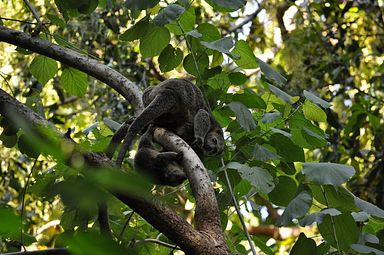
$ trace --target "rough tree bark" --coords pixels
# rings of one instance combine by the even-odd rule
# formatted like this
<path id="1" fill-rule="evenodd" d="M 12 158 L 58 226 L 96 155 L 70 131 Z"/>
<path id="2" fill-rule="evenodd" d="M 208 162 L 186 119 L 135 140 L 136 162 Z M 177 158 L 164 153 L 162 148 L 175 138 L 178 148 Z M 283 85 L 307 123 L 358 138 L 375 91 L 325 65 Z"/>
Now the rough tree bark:
<path id="1" fill-rule="evenodd" d="M 179 137 L 163 129 L 155 129 L 155 140 L 166 148 L 175 151 L 182 151 L 184 155 L 183 164 L 189 179 L 193 193 L 196 199 L 195 228 L 164 203 L 151 199 L 138 197 L 131 194 L 124 194 L 114 193 L 115 196 L 125 203 L 166 236 L 188 254 L 230 254 L 220 226 L 219 212 L 216 198 L 209 178 L 206 169 L 192 149 Z M 16 45 L 52 58 L 84 72 L 104 82 L 123 96 L 133 105 L 138 113 L 142 110 L 141 91 L 131 82 L 119 73 L 94 60 L 73 51 L 40 39 L 32 37 L 27 34 L 0 26 L 0 40 Z M 6 117 L 14 114 L 35 126 L 54 126 L 42 117 L 21 103 L 0 88 L 0 114 Z M 113 163 L 106 155 L 82 151 L 85 161 L 92 165 L 104 167 L 108 165 L 112 167 Z M 57 136 L 63 135 L 55 129 Z"/>

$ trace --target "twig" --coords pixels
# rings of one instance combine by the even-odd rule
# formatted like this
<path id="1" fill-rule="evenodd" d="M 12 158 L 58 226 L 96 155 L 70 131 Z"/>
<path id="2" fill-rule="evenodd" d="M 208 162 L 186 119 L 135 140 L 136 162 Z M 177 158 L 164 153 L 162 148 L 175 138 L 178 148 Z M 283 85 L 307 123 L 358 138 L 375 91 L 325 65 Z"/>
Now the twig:
<path id="1" fill-rule="evenodd" d="M 122 239 L 122 237 L 125 231 L 127 226 L 128 226 L 128 224 L 130 221 L 134 213 L 134 212 L 133 210 L 130 214 L 129 212 L 129 215 L 120 233 L 118 239 L 120 243 Z"/>
<path id="2" fill-rule="evenodd" d="M 0 15 L 0 20 L 12 21 L 17 22 L 28 24 L 36 24 L 35 22 L 25 21 L 16 19 L 1 17 Z"/>
<path id="3" fill-rule="evenodd" d="M 148 238 L 149 239 L 139 240 L 135 241 L 134 245 L 138 244 L 145 243 L 149 242 L 158 244 L 169 248 L 174 249 L 180 250 L 180 249 L 177 245 L 173 244 L 167 243 L 158 239 L 154 239 Z"/>
<path id="4" fill-rule="evenodd" d="M 244 17 L 243 21 L 236 25 L 230 28 L 226 31 L 225 31 L 224 35 L 226 35 L 236 31 L 245 25 L 250 22 L 255 18 L 257 17 L 259 13 L 263 10 L 263 6 L 262 8 L 261 4 L 258 4 L 258 7 L 254 13 L 250 14 L 245 17 Z"/>
<path id="5" fill-rule="evenodd" d="M 23 0 L 32 13 L 37 22 L 36 28 L 35 29 L 32 33 L 32 36 L 37 36 L 41 31 L 43 27 L 43 25 L 37 12 L 35 8 L 30 4 L 28 0 Z"/>
<path id="6" fill-rule="evenodd" d="M 230 193 L 236 210 L 238 216 L 245 234 L 246 236 L 252 251 L 252 253 L 253 255 L 257 255 L 253 242 L 248 231 L 243 218 L 238 204 L 233 191 L 231 185 L 227 171 L 227 170 L 224 163 L 223 158 L 221 158 L 221 162 L 224 169 L 225 176 Z"/>

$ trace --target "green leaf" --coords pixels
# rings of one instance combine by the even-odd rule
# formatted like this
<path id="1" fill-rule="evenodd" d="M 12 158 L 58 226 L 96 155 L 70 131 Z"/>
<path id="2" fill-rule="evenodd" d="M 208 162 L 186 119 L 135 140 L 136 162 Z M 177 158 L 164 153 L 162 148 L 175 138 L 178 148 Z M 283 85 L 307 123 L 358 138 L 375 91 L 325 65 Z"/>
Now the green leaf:
<path id="1" fill-rule="evenodd" d="M 185 34 L 195 38 L 201 38 L 202 36 L 203 35 L 196 30 L 192 30 L 188 32 Z"/>
<path id="2" fill-rule="evenodd" d="M 177 21 L 176 20 L 166 25 L 166 26 L 171 33 L 178 35 L 182 35 L 182 34 L 193 30 L 194 29 L 196 17 L 195 10 L 193 7 L 190 7 L 180 15 Z"/>
<path id="3" fill-rule="evenodd" d="M 148 17 L 145 17 L 139 21 L 127 30 L 122 34 L 120 35 L 119 39 L 123 41 L 133 41 L 144 37 L 147 33 L 151 25 L 149 22 L 149 21 Z"/>
<path id="4" fill-rule="evenodd" d="M 220 73 L 208 79 L 207 84 L 208 85 L 214 89 L 219 89 L 222 91 L 227 91 L 228 88 L 230 84 L 230 81 L 227 74 L 223 72 Z"/>
<path id="5" fill-rule="evenodd" d="M 327 145 L 327 141 L 323 137 L 316 133 L 305 127 L 302 128 L 301 132 L 306 142 L 312 146 L 314 146 L 311 148 L 318 148 Z"/>
<path id="6" fill-rule="evenodd" d="M 315 255 L 317 252 L 317 248 L 316 243 L 313 239 L 309 238 L 308 239 L 304 233 L 300 233 L 298 240 L 296 241 L 289 254 L 290 255 Z"/>
<path id="7" fill-rule="evenodd" d="M 265 75 L 268 79 L 274 81 L 277 85 L 282 86 L 286 85 L 287 79 L 278 72 L 274 70 L 271 66 L 267 64 L 260 59 L 256 57 L 255 57 L 257 62 L 260 67 L 261 70 Z"/>
<path id="8" fill-rule="evenodd" d="M 139 48 L 143 58 L 151 57 L 159 55 L 165 47 L 169 44 L 170 40 L 170 34 L 167 28 L 163 27 L 159 27 L 155 25 L 151 24 L 146 28 L 148 29 L 145 35 L 141 40 L 140 38 L 140 44 Z"/>
<path id="9" fill-rule="evenodd" d="M 240 40 L 235 43 L 235 48 L 236 49 L 232 50 L 232 53 L 240 56 L 240 58 L 238 59 L 234 59 L 234 61 L 240 68 L 247 69 L 254 69 L 258 67 L 259 67 L 257 60 L 252 50 L 246 41 L 242 40 Z"/>
<path id="10" fill-rule="evenodd" d="M 306 100 L 303 105 L 303 112 L 305 116 L 308 120 L 311 120 L 319 122 L 326 122 L 327 118 L 326 113 L 319 107 L 313 103 L 308 100 Z"/>
<path id="11" fill-rule="evenodd" d="M 352 249 L 360 254 L 371 254 L 382 255 L 384 254 L 383 249 L 379 250 L 372 247 L 360 244 L 352 244 L 351 247 Z"/>
<path id="12" fill-rule="evenodd" d="M 324 108 L 328 108 L 332 105 L 331 104 L 317 96 L 305 90 L 304 91 L 304 96 L 309 100 L 314 103 L 323 107 Z"/>
<path id="13" fill-rule="evenodd" d="M 248 108 L 243 104 L 239 102 L 232 102 L 228 104 L 228 105 L 233 112 L 234 112 L 236 116 L 236 120 L 244 130 L 248 132 L 255 129 L 256 127 L 256 125 L 252 115 Z"/>
<path id="14" fill-rule="evenodd" d="M 160 11 L 157 16 L 153 19 L 154 23 L 158 26 L 163 26 L 172 22 L 178 19 L 179 17 L 185 10 L 183 7 L 177 4 L 170 4 Z"/>
<path id="15" fill-rule="evenodd" d="M 322 185 L 326 185 L 339 186 L 346 182 L 346 181 L 356 173 L 353 167 L 341 164 L 331 163 L 303 163 L 303 167 L 302 171 L 305 176 L 313 183 Z"/>
<path id="16" fill-rule="evenodd" d="M 253 152 L 253 157 L 257 160 L 261 161 L 276 160 L 281 158 L 275 153 L 276 152 L 271 151 L 263 146 L 256 144 L 254 149 Z"/>
<path id="17" fill-rule="evenodd" d="M 135 11 L 139 10 L 143 10 L 151 8 L 158 4 L 159 0 L 125 0 L 125 1 L 124 5 L 129 9 Z"/>
<path id="18" fill-rule="evenodd" d="M 58 66 L 56 61 L 48 57 L 43 56 L 39 55 L 34 58 L 29 67 L 30 71 L 35 78 L 43 85 L 45 85 L 50 79 L 54 77 L 54 76 L 57 72 Z"/>
<path id="19" fill-rule="evenodd" d="M 357 197 L 354 197 L 354 201 L 355 205 L 363 211 L 372 216 L 378 217 L 384 219 L 384 210 L 383 210 L 376 206 L 372 204 Z"/>
<path id="20" fill-rule="evenodd" d="M 232 12 L 237 10 L 241 8 L 245 5 L 247 1 L 245 0 L 206 0 L 206 2 L 210 4 L 215 10 L 223 12 Z"/>
<path id="21" fill-rule="evenodd" d="M 0 140 L 2 141 L 2 145 L 7 148 L 11 148 L 15 146 L 18 140 L 18 138 L 16 134 L 7 135 L 3 132 L 0 136 Z"/>
<path id="22" fill-rule="evenodd" d="M 264 123 L 272 123 L 281 117 L 283 115 L 279 112 L 272 112 L 270 113 L 265 113 L 262 118 L 261 121 Z"/>
<path id="23" fill-rule="evenodd" d="M 221 38 L 221 35 L 217 27 L 209 23 L 202 23 L 197 27 L 197 31 L 203 36 L 200 39 L 201 41 L 210 42 L 218 40 Z"/>
<path id="24" fill-rule="evenodd" d="M 279 176 L 278 178 L 278 182 L 274 189 L 268 194 L 268 196 L 273 204 L 280 206 L 287 206 L 294 198 L 297 191 L 297 185 L 295 181 L 291 178 L 287 176 Z"/>
<path id="25" fill-rule="evenodd" d="M 229 51 L 233 46 L 233 39 L 230 37 L 226 37 L 215 41 L 209 42 L 207 42 L 201 41 L 201 44 L 206 47 L 210 49 L 215 50 L 228 55 L 232 58 L 237 59 L 235 58 L 239 59 L 241 57 L 237 56 L 239 55 L 233 54 Z"/>
<path id="26" fill-rule="evenodd" d="M 246 107 L 251 108 L 264 109 L 266 108 L 266 104 L 262 98 L 256 94 L 253 90 L 249 89 L 245 89 L 243 94 L 234 94 L 232 97 L 232 101 L 237 101 L 243 103 Z"/>
<path id="27" fill-rule="evenodd" d="M 355 211 L 356 207 L 354 203 L 354 195 L 349 191 L 342 186 L 336 187 L 329 185 L 322 185 L 321 187 L 317 185 L 310 185 L 314 198 L 320 203 L 327 206 L 327 207 L 338 208 L 342 209 L 343 211 L 347 210 L 348 211 Z"/>
<path id="28" fill-rule="evenodd" d="M 168 46 L 164 48 L 160 55 L 158 59 L 159 64 L 161 72 L 167 72 L 172 70 L 175 68 L 182 62 L 183 58 L 183 52 L 178 48 L 174 48 L 170 43 Z"/>
<path id="29" fill-rule="evenodd" d="M 262 237 L 258 238 L 260 237 L 252 236 L 252 240 L 253 240 L 256 246 L 257 247 L 263 252 L 267 255 L 274 255 L 275 253 L 271 248 L 267 246 L 265 241 L 261 239 L 263 238 Z"/>
<path id="30" fill-rule="evenodd" d="M 342 213 L 344 214 L 334 216 L 326 215 L 323 220 L 322 224 L 318 224 L 318 228 L 320 233 L 326 241 L 336 248 L 346 252 L 350 250 L 350 245 L 358 241 L 359 233 L 358 226 L 357 228 L 356 223 L 350 213 Z"/>
<path id="31" fill-rule="evenodd" d="M 78 7 L 78 11 L 81 13 L 86 14 L 90 14 L 97 8 L 98 4 L 98 0 L 82 0 L 83 4 Z"/>
<path id="32" fill-rule="evenodd" d="M 63 29 L 67 26 L 66 25 L 65 21 L 64 21 L 56 15 L 48 14 L 46 14 L 48 19 L 52 22 L 52 24 L 56 25 Z"/>
<path id="33" fill-rule="evenodd" d="M 304 152 L 302 148 L 294 144 L 290 138 L 283 134 L 284 131 L 279 131 L 279 133 L 276 133 L 271 136 L 270 141 L 271 145 L 275 148 L 276 148 L 277 154 L 281 156 L 285 161 L 290 162 L 301 162 L 305 161 Z M 279 129 L 274 129 L 272 130 L 276 131 Z M 291 135 L 289 134 L 287 133 L 287 135 Z"/>
<path id="34" fill-rule="evenodd" d="M 338 210 L 333 208 L 329 208 L 322 210 L 322 211 L 311 214 L 305 217 L 300 220 L 300 225 L 304 227 L 304 226 L 308 226 L 314 223 L 320 224 L 323 220 L 326 215 L 336 216 L 341 214 L 342 213 Z"/>
<path id="35" fill-rule="evenodd" d="M 20 234 L 20 216 L 17 216 L 11 208 L 2 204 L 0 207 L 0 217 L 1 221 L 0 228 L 0 236 L 3 238 L 10 237 L 14 237 Z"/>
<path id="36" fill-rule="evenodd" d="M 199 74 L 202 74 L 206 68 L 208 68 L 209 63 L 209 59 L 207 54 L 203 52 L 198 52 L 196 53 L 191 53 L 186 56 L 183 61 L 183 66 L 186 71 L 191 74 L 195 76 L 199 76 Z M 192 54 L 195 54 L 195 60 L 194 58 Z"/>
<path id="37" fill-rule="evenodd" d="M 232 72 L 229 74 L 229 78 L 232 84 L 238 85 L 242 85 L 246 82 L 248 78 L 244 73 L 238 72 Z"/>
<path id="38" fill-rule="evenodd" d="M 292 97 L 290 95 L 276 87 L 271 84 L 268 84 L 268 86 L 272 93 L 273 93 L 281 99 L 287 103 L 292 104 L 293 104 Z"/>
<path id="39" fill-rule="evenodd" d="M 250 167 L 247 165 L 242 164 L 235 162 L 229 162 L 231 163 L 227 164 L 226 168 L 235 169 L 237 170 L 242 178 L 248 181 L 258 190 L 266 194 L 267 194 L 273 190 L 275 186 L 273 180 L 273 178 L 270 173 L 266 170 L 262 168 L 258 167 Z"/>
<path id="40" fill-rule="evenodd" d="M 62 87 L 70 94 L 76 96 L 82 97 L 85 93 L 88 85 L 87 74 L 84 73 L 76 69 L 72 68 L 65 68 L 62 72 L 62 73 L 59 80 Z"/>
<path id="41" fill-rule="evenodd" d="M 277 226 L 281 226 L 290 224 L 293 219 L 297 219 L 300 218 L 306 214 L 312 204 L 312 196 L 309 191 L 304 190 L 300 193 L 290 202 L 277 222 Z"/>

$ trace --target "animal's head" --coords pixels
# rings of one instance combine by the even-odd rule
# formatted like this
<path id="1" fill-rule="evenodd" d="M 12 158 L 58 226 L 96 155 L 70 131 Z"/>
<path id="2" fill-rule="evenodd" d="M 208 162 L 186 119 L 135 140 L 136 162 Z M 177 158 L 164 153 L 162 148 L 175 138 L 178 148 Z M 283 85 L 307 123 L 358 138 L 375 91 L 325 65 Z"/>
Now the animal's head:
<path id="1" fill-rule="evenodd" d="M 163 184 L 171 186 L 177 186 L 183 183 L 187 178 L 183 170 L 182 166 L 175 162 L 171 162 L 166 166 L 164 180 L 163 179 Z"/>
<path id="2" fill-rule="evenodd" d="M 223 132 L 220 128 L 216 128 L 208 132 L 208 133 L 205 138 L 203 149 L 205 154 L 208 155 L 216 155 L 220 154 L 224 151 L 224 147 L 225 145 Z"/>

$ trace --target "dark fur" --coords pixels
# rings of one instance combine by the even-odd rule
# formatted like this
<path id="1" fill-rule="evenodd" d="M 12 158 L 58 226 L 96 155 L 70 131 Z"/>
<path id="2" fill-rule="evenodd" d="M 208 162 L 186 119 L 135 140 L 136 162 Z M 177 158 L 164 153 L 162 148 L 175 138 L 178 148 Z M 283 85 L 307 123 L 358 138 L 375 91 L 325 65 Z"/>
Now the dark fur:
<path id="1" fill-rule="evenodd" d="M 151 123 L 158 127 L 162 127 L 176 134 L 192 146 L 200 157 L 203 153 L 213 155 L 221 153 L 224 148 L 224 142 L 223 133 L 219 125 L 210 113 L 210 111 L 206 104 L 202 93 L 199 88 L 187 80 L 181 79 L 170 79 L 161 83 L 156 86 L 147 88 L 143 94 L 143 102 L 146 107 L 142 113 L 133 121 L 125 137 L 117 159 L 117 166 L 121 164 L 126 152 L 130 146 L 135 135 Z"/>
<path id="2" fill-rule="evenodd" d="M 134 159 L 134 166 L 136 170 L 148 176 L 152 181 L 155 184 L 174 186 L 180 185 L 185 179 L 186 181 L 186 176 L 180 163 L 181 163 L 183 156 L 181 153 L 171 152 L 160 152 L 154 148 L 153 139 L 153 128 L 149 127 L 147 131 L 143 134 L 140 140 L 139 147 Z"/>

